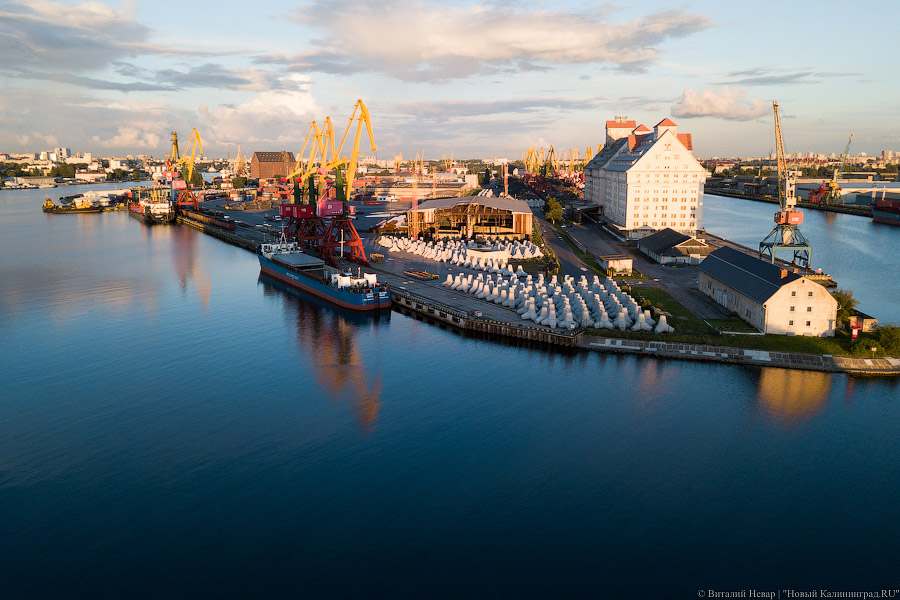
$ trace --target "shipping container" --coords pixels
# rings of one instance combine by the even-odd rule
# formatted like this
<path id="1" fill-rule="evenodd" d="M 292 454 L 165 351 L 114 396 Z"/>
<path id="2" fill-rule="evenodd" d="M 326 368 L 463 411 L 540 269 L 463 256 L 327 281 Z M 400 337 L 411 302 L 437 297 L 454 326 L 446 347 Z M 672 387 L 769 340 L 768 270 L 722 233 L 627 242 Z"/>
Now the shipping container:
<path id="1" fill-rule="evenodd" d="M 315 217 L 315 213 L 314 206 L 310 205 L 284 204 L 280 204 L 280 214 L 282 217 L 303 218 L 311 218 Z"/>
<path id="2" fill-rule="evenodd" d="M 321 217 L 334 217 L 343 215 L 343 204 L 341 201 L 329 200 L 320 200 L 317 204 L 317 214 Z"/>

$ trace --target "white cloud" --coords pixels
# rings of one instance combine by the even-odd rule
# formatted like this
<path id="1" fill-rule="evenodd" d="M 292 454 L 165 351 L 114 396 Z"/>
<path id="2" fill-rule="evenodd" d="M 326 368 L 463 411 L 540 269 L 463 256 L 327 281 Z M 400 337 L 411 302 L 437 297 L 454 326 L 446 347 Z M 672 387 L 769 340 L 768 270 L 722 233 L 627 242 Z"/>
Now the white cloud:
<path id="1" fill-rule="evenodd" d="M 319 68 L 347 72 L 370 70 L 385 72 L 404 80 L 449 79 L 504 69 L 531 70 L 547 64 L 607 63 L 629 70 L 640 70 L 659 56 L 657 46 L 669 38 L 683 37 L 711 26 L 709 19 L 702 15 L 674 11 L 664 11 L 630 21 L 616 23 L 605 20 L 603 13 L 536 11 L 515 4 L 499 6 L 474 5 L 468 6 L 440 5 L 440 9 L 421 0 L 389 0 L 377 3 L 361 0 L 337 3 L 320 0 L 305 8 L 296 20 L 326 34 L 313 42 L 323 50 L 301 54 L 294 57 L 262 57 L 261 62 L 283 62 L 298 70 Z"/>
<path id="2" fill-rule="evenodd" d="M 762 100 L 755 99 L 745 100 L 747 92 L 731 91 L 726 85 L 718 92 L 712 89 L 705 89 L 699 92 L 689 88 L 684 90 L 681 100 L 672 106 L 672 115 L 676 117 L 701 117 L 708 116 L 731 120 L 751 120 L 759 118 L 767 113 L 770 109 L 770 105 Z"/>
<path id="3" fill-rule="evenodd" d="M 21 134 L 15 136 L 17 143 L 23 146 L 27 145 L 30 141 L 30 137 L 27 135 Z"/>
<path id="4" fill-rule="evenodd" d="M 293 75 L 281 81 L 281 88 L 260 92 L 246 102 L 233 106 L 228 105 L 210 108 L 204 103 L 198 110 L 204 122 L 200 131 L 203 140 L 212 144 L 233 145 L 252 143 L 264 143 L 281 144 L 287 150 L 299 149 L 311 121 L 323 119 L 326 115 L 309 89 L 309 78 L 299 75 Z"/>
<path id="5" fill-rule="evenodd" d="M 41 140 L 48 146 L 57 147 L 59 146 L 59 142 L 58 138 L 54 135 L 50 134 L 43 134 L 35 132 L 32 135 L 33 138 Z"/>
<path id="6" fill-rule="evenodd" d="M 151 150 L 159 148 L 160 136 L 155 132 L 160 130 L 159 126 L 155 126 L 152 132 L 138 126 L 119 126 L 117 129 L 117 134 L 111 138 L 104 140 L 97 136 L 93 136 L 92 141 L 105 148 L 114 148 L 133 149 Z"/>

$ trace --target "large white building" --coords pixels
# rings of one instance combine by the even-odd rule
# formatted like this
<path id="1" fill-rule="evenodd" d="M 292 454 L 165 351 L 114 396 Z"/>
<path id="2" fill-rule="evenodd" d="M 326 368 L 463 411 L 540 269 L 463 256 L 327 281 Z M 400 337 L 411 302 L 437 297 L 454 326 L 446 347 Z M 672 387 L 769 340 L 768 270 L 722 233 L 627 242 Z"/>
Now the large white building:
<path id="1" fill-rule="evenodd" d="M 703 186 L 708 173 L 692 154 L 692 134 L 678 133 L 676 124 L 667 118 L 656 125 L 652 131 L 643 125 L 638 126 L 622 117 L 606 122 L 606 145 L 585 167 L 585 201 L 600 207 L 607 223 L 627 239 L 639 239 L 665 228 L 670 228 L 686 235 L 696 235 L 702 228 Z"/>

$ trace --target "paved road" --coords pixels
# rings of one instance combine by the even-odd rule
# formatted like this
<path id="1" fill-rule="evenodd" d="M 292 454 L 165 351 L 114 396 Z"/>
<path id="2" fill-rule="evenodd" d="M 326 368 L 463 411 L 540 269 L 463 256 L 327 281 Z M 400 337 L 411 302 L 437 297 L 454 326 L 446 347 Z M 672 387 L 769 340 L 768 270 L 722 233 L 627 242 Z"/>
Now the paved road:
<path id="1" fill-rule="evenodd" d="M 548 222 L 543 217 L 540 213 L 539 209 L 532 209 L 535 222 L 538 226 L 545 243 L 548 244 L 555 253 L 560 263 L 561 275 L 571 275 L 577 278 L 588 272 L 593 273 L 587 265 L 574 253 L 570 247 L 558 234 L 555 228 Z"/>
<path id="2" fill-rule="evenodd" d="M 569 234 L 586 248 L 588 252 L 596 256 L 607 254 L 627 254 L 633 256 L 635 269 L 648 277 L 648 280 L 629 280 L 633 284 L 639 286 L 659 287 L 667 292 L 681 304 L 702 319 L 716 319 L 727 318 L 731 315 L 727 310 L 699 291 L 697 284 L 698 268 L 694 266 L 669 267 L 661 265 L 642 255 L 634 253 L 624 244 L 615 239 L 595 224 L 582 223 L 581 225 L 572 225 L 567 230 Z"/>

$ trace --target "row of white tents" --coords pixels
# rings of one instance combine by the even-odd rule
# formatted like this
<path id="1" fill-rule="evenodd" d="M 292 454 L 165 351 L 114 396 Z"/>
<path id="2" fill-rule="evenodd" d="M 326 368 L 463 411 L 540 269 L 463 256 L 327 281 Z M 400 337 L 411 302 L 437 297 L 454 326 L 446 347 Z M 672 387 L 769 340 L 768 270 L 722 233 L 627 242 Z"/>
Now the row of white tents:
<path id="1" fill-rule="evenodd" d="M 441 286 L 473 294 L 477 297 L 515 310 L 524 319 L 553 328 L 574 329 L 579 327 L 614 329 L 637 331 L 651 331 L 659 334 L 674 332 L 674 328 L 668 324 L 665 315 L 660 315 L 659 321 L 654 321 L 649 310 L 643 310 L 631 296 L 620 289 L 614 279 L 594 277 L 590 284 L 584 275 L 577 281 L 571 276 L 565 276 L 560 285 L 555 274 L 548 283 L 542 274 L 535 279 L 530 275 L 476 274 L 458 273 L 455 277 L 449 274 Z"/>

